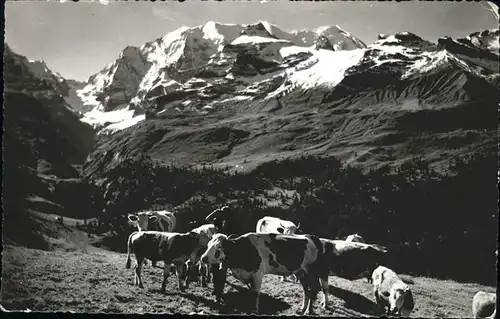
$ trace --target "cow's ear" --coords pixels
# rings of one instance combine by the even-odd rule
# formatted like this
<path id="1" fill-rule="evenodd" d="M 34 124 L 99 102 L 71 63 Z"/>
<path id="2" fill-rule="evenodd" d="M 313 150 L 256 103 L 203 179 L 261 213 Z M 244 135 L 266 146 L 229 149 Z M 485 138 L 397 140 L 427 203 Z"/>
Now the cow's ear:
<path id="1" fill-rule="evenodd" d="M 138 218 L 137 216 L 132 214 L 128 214 L 128 216 L 127 216 L 130 221 L 132 222 L 136 222 Z"/>
<path id="2" fill-rule="evenodd" d="M 277 229 L 278 233 L 283 234 L 284 232 L 284 228 L 282 227 L 278 227 Z"/>
<path id="3" fill-rule="evenodd" d="M 158 217 L 153 215 L 154 216 L 150 216 L 149 219 L 149 221 L 154 222 L 156 222 L 158 219 Z"/>

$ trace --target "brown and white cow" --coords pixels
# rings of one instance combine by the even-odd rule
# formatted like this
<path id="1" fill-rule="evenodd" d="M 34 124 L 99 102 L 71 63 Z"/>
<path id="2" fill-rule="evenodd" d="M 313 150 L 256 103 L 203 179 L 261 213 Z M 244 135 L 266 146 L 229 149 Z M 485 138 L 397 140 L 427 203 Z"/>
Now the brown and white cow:
<path id="1" fill-rule="evenodd" d="M 296 274 L 300 279 L 303 289 L 303 303 L 301 313 L 309 314 L 313 312 L 313 303 L 318 291 L 318 279 L 322 272 L 321 262 L 322 246 L 318 238 L 311 235 L 289 235 L 254 233 L 248 233 L 235 238 L 228 237 L 223 234 L 216 234 L 208 244 L 208 248 L 201 258 L 201 262 L 211 264 L 218 263 L 230 269 L 234 277 L 250 287 L 256 294 L 256 312 L 259 313 L 259 302 L 260 292 L 263 276 L 267 274 L 284 275 Z"/>
<path id="2" fill-rule="evenodd" d="M 322 307 L 327 309 L 328 301 L 328 276 L 336 276 L 351 280 L 365 277 L 370 281 L 373 270 L 382 263 L 384 263 L 387 252 L 386 248 L 378 245 L 355 242 L 349 242 L 341 240 L 335 240 L 319 238 L 323 246 L 324 260 L 328 268 L 328 275 L 320 277 L 324 298 L 322 302 Z"/>
<path id="3" fill-rule="evenodd" d="M 473 296 L 472 307 L 472 314 L 474 318 L 495 318 L 496 312 L 496 294 L 489 292 L 479 291 Z"/>
<path id="4" fill-rule="evenodd" d="M 136 227 L 138 231 L 145 231 L 152 230 L 168 232 L 173 232 L 176 226 L 176 217 L 174 213 L 165 210 L 163 211 L 143 211 L 136 214 L 128 214 L 128 220 Z M 156 268 L 156 262 L 152 262 L 152 266 Z"/>
<path id="5" fill-rule="evenodd" d="M 378 266 L 373 272 L 372 276 L 373 290 L 376 301 L 378 306 L 385 310 L 386 314 L 395 314 L 400 316 L 409 317 L 410 314 L 414 307 L 414 299 L 410 287 L 402 281 L 394 271 L 384 266 Z"/>
<path id="6" fill-rule="evenodd" d="M 176 224 L 176 218 L 175 213 L 164 210 L 162 211 L 146 211 L 140 212 L 136 214 L 128 214 L 128 218 L 131 223 L 137 227 L 138 231 L 142 231 L 153 230 L 153 223 L 156 224 L 158 229 L 154 229 L 159 231 L 170 232 L 174 231 Z"/>
<path id="7" fill-rule="evenodd" d="M 256 233 L 268 233 L 283 234 L 292 235 L 296 233 L 300 224 L 296 226 L 293 222 L 275 217 L 265 216 L 258 221 L 256 227 Z M 282 276 L 280 281 L 285 281 L 287 277 Z"/>
<path id="8" fill-rule="evenodd" d="M 135 270 L 134 284 L 138 284 L 140 288 L 143 288 L 141 273 L 142 266 L 145 258 L 149 259 L 153 262 L 161 260 L 164 262 L 164 275 L 161 290 L 165 291 L 167 279 L 170 273 L 170 265 L 174 263 L 176 270 L 179 290 L 183 290 L 187 287 L 189 283 L 186 276 L 185 287 L 181 284 L 181 277 L 186 274 L 184 273 L 187 260 L 195 260 L 197 252 L 205 246 L 206 246 L 209 240 L 204 233 L 200 232 L 177 233 L 153 231 L 139 231 L 131 234 L 128 239 L 128 250 L 126 268 L 129 269 L 131 265 L 130 253 L 134 252 L 137 262 Z"/>

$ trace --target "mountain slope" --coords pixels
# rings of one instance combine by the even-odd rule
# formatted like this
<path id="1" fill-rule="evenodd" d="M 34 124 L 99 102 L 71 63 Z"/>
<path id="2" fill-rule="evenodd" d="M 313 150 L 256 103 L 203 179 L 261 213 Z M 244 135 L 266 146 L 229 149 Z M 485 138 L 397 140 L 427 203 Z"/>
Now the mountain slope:
<path id="1" fill-rule="evenodd" d="M 95 143 L 95 134 L 91 126 L 80 121 L 79 115 L 65 102 L 70 93 L 69 83 L 58 75 L 50 71 L 43 62 L 30 61 L 14 52 L 4 43 L 4 151 L 3 190 L 5 221 L 5 236 L 17 242 L 29 245 L 35 245 L 42 239 L 35 239 L 30 236 L 36 233 L 37 226 L 33 224 L 28 212 L 34 210 L 73 215 L 84 215 L 89 213 L 91 187 L 80 181 L 80 172 L 77 166 L 82 164 Z"/>
<path id="2" fill-rule="evenodd" d="M 88 173 L 118 162 L 123 158 L 144 152 L 159 160 L 187 165 L 210 164 L 221 167 L 241 167 L 251 169 L 260 163 L 281 157 L 293 157 L 303 153 L 336 156 L 348 163 L 361 164 L 367 169 L 388 163 L 395 167 L 412 158 L 423 154 L 434 165 L 446 165 L 450 155 L 491 152 L 496 144 L 496 112 L 499 95 L 496 86 L 498 75 L 498 30 L 488 30 L 455 40 L 444 38 L 434 44 L 408 32 L 379 36 L 378 40 L 368 46 L 337 26 L 287 33 L 265 22 L 247 26 L 225 25 L 210 22 L 203 26 L 179 29 L 154 42 L 143 45 L 138 52 L 152 63 L 127 108 L 110 112 L 128 112 L 127 121 L 115 123 L 100 132 L 112 135 L 102 138 L 87 162 Z M 82 92 L 95 92 L 99 89 L 90 81 Z M 104 77 L 105 71 L 92 78 Z"/>

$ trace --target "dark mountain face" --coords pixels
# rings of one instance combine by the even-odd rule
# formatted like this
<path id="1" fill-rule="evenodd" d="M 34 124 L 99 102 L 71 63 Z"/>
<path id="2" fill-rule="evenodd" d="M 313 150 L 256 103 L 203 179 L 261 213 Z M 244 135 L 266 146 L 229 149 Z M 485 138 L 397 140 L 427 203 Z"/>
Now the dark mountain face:
<path id="1" fill-rule="evenodd" d="M 79 180 L 80 172 L 76 167 L 84 162 L 88 153 L 93 149 L 95 142 L 95 132 L 91 126 L 80 121 L 79 114 L 71 109 L 66 101 L 70 93 L 68 82 L 49 70 L 38 62 L 29 61 L 25 58 L 13 52 L 5 44 L 4 57 L 4 146 L 3 152 L 4 168 L 3 178 L 5 209 L 7 224 L 22 222 L 27 210 L 40 211 L 40 207 L 33 205 L 32 198 L 43 198 L 46 203 L 52 203 L 47 207 L 47 212 L 82 216 L 91 212 L 87 205 L 80 205 L 80 199 L 85 198 L 87 203 L 90 192 Z M 69 197 L 65 195 L 68 191 L 73 194 Z M 33 65 L 37 66 L 33 72 Z"/>
<path id="2" fill-rule="evenodd" d="M 4 109 L 6 120 L 6 128 L 20 139 L 28 141 L 42 166 L 46 166 L 47 171 L 42 173 L 53 174 L 63 177 L 74 177 L 78 174 L 70 165 L 82 163 L 94 145 L 95 141 L 93 129 L 88 125 L 81 122 L 78 115 L 65 103 L 65 99 L 69 94 L 66 89 L 66 95 L 62 94 L 60 89 L 48 80 L 38 78 L 36 74 L 32 73 L 24 62 L 25 58 L 14 53 L 6 46 L 4 57 L 5 90 L 4 103 Z M 67 83 L 63 86 L 68 88 Z"/>

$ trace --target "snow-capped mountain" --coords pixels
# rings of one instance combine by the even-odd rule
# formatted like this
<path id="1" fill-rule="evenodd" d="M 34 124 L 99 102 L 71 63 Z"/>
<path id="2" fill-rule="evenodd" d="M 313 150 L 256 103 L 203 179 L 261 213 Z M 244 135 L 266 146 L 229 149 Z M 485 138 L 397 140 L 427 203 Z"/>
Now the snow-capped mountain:
<path id="1" fill-rule="evenodd" d="M 94 108 L 84 119 L 94 125 L 115 122 L 109 130 L 126 127 L 144 119 L 144 115 L 138 115 L 133 112 L 139 108 L 148 108 L 151 104 L 157 105 L 156 99 L 174 92 L 198 90 L 201 100 L 219 87 L 234 86 L 236 92 L 244 96 L 255 91 L 253 87 L 256 83 L 274 81 L 273 76 L 283 74 L 287 69 L 312 56 L 317 59 L 327 54 L 321 51 L 352 50 L 366 47 L 363 42 L 337 26 L 323 27 L 312 30 L 304 30 L 287 33 L 275 26 L 263 21 L 249 25 L 222 24 L 211 21 L 203 25 L 192 28 L 182 27 L 154 41 L 144 44 L 140 48 L 126 47 L 117 60 L 106 67 L 100 72 L 90 77 L 85 87 L 77 92 L 84 103 Z M 309 59 L 309 65 L 317 63 Z M 185 101 L 185 105 L 190 105 L 190 101 Z"/>
<path id="2" fill-rule="evenodd" d="M 263 21 L 248 25 L 220 24 L 212 21 L 194 28 L 182 27 L 154 41 L 146 43 L 139 48 L 128 46 L 120 55 L 118 59 L 98 73 L 90 77 L 85 87 L 77 92 L 85 104 L 93 109 L 84 116 L 85 122 L 104 128 L 103 132 L 114 132 L 136 124 L 146 118 L 145 111 L 149 114 L 160 114 L 168 110 L 206 112 L 217 108 L 221 101 L 227 102 L 282 97 L 296 89 L 306 90 L 323 86 L 333 88 L 342 82 L 346 75 L 362 72 L 390 74 L 402 80 L 422 75 L 453 64 L 481 77 L 490 78 L 496 74 L 498 50 L 498 29 L 472 34 L 466 38 L 455 41 L 447 38 L 440 39 L 438 46 L 406 32 L 388 36 L 381 35 L 377 41 L 367 46 L 359 39 L 337 26 L 327 26 L 314 29 L 286 32 L 273 25 Z M 473 58 L 477 52 L 483 52 L 483 58 Z"/>
<path id="3" fill-rule="evenodd" d="M 249 25 L 229 25 L 212 22 L 192 28 L 183 27 L 139 48 L 127 47 L 117 60 L 92 77 L 78 94 L 93 109 L 84 116 L 83 120 L 101 128 L 100 134 L 115 133 L 101 143 L 89 159 L 89 167 L 115 161 L 136 152 L 145 152 L 157 158 L 192 163 L 210 163 L 218 165 L 241 165 L 245 161 L 254 164 L 270 159 L 306 153 L 336 156 L 347 162 L 362 163 L 368 167 L 385 163 L 392 158 L 402 158 L 398 163 L 429 150 L 431 162 L 444 162 L 447 155 L 459 152 L 480 151 L 490 147 L 495 137 L 499 74 L 498 30 L 476 32 L 462 39 L 442 38 L 435 44 L 406 31 L 380 37 L 369 46 L 337 26 L 287 32 L 263 21 Z M 449 149 L 449 145 L 461 145 Z"/>

